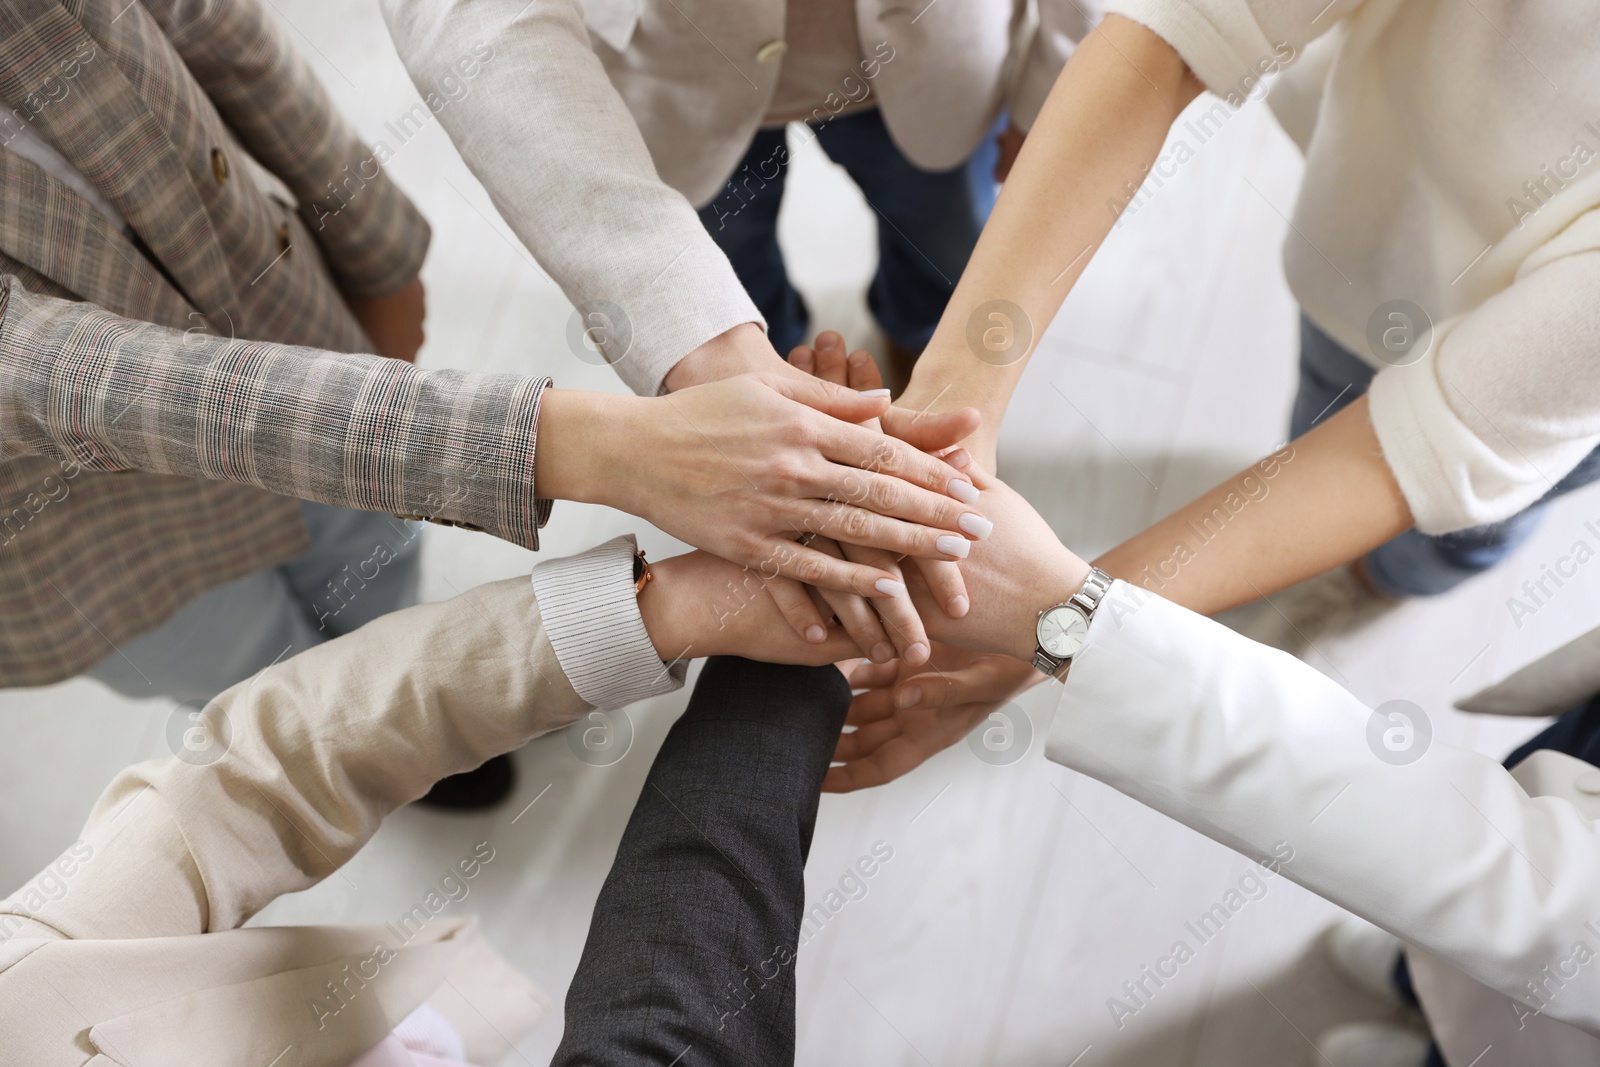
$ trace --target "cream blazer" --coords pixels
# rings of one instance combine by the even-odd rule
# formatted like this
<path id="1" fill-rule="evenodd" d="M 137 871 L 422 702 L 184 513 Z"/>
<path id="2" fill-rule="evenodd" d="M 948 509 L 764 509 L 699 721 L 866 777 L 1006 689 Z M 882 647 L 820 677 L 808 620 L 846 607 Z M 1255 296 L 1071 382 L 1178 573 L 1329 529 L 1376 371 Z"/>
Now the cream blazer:
<path id="1" fill-rule="evenodd" d="M 204 766 L 173 758 L 142 763 L 120 773 L 96 804 L 77 843 L 0 906 L 0 1064 L 4 1067 L 173 1067 L 346 1067 L 425 1000 L 456 1024 L 473 1062 L 494 1063 L 546 1008 L 546 997 L 483 944 L 473 920 L 437 919 L 402 939 L 389 927 L 239 927 L 275 897 L 316 884 L 353 856 L 389 812 L 423 794 L 431 783 L 573 721 L 589 708 L 568 682 L 545 633 L 531 582 L 525 577 L 479 587 L 447 602 L 409 608 L 279 664 L 224 693 L 205 711 L 204 730 L 229 740 L 224 756 Z"/>
<path id="2" fill-rule="evenodd" d="M 766 113 L 778 81 L 785 23 L 785 0 L 438 0 L 380 0 L 393 40 L 417 87 L 519 238 L 580 310 L 597 312 L 606 356 L 634 391 L 653 395 L 676 360 L 726 328 L 762 319 L 694 211 L 723 191 Z M 1081 0 L 857 0 L 858 33 L 882 113 L 896 143 L 916 164 L 946 170 L 966 160 L 1006 106 L 1021 129 L 1030 126 L 1088 19 Z"/>
<path id="3" fill-rule="evenodd" d="M 1407 763 L 1382 736 L 1399 722 L 1381 716 L 1308 665 L 1119 581 L 1097 612 L 1087 644 L 1068 676 L 1046 744 L 1048 758 L 1099 779 L 1384 928 L 1405 941 L 1415 986 L 1450 1067 L 1590 1067 L 1600 1061 L 1600 769 L 1563 754 L 1541 750 L 1509 772 L 1491 758 L 1434 739 Z M 1551 683 L 1564 700 L 1576 701 L 1600 691 L 1599 636 L 1590 634 L 1552 656 Z M 1519 671 L 1517 685 L 1529 706 L 1557 707 L 1530 682 L 1541 669 Z M 1211 922 L 1228 921 L 1226 900 Z"/>

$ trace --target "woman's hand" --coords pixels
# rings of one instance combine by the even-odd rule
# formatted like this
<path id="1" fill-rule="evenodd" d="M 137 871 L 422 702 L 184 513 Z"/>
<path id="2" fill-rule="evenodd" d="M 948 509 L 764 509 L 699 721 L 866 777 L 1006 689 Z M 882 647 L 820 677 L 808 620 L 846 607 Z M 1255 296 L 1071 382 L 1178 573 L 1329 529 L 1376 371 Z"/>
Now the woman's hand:
<path id="1" fill-rule="evenodd" d="M 706 552 L 696 551 L 652 563 L 652 578 L 638 596 L 641 615 L 658 654 L 665 661 L 716 655 L 735 655 L 758 661 L 819 666 L 857 657 L 856 644 L 840 625 L 827 625 L 820 641 L 811 641 L 795 633 L 785 622 L 764 581 L 747 569 Z"/>
<path id="2" fill-rule="evenodd" d="M 846 723 L 856 730 L 842 734 L 822 788 L 827 792 L 846 792 L 882 785 L 913 770 L 935 754 L 963 739 L 995 711 L 1046 678 L 1028 663 L 996 654 L 976 653 L 946 645 L 935 645 L 928 665 L 917 669 L 902 663 L 860 665 L 849 677 L 852 687 L 865 690 L 854 697 Z"/>
<path id="3" fill-rule="evenodd" d="M 933 640 L 981 652 L 990 652 L 1030 661 L 1036 646 L 1035 628 L 1040 610 L 1065 601 L 1080 589 L 1091 568 L 1061 543 L 1044 519 L 1016 492 L 972 463 L 965 470 L 982 493 L 986 513 L 995 521 L 993 536 L 974 544 L 960 568 L 970 599 L 970 611 L 961 620 L 952 620 L 937 609 L 925 582 L 913 572 L 907 583 Z"/>
<path id="4" fill-rule="evenodd" d="M 975 417 L 966 411 L 944 420 L 925 419 L 916 442 L 901 441 L 853 424 L 880 416 L 888 401 L 798 375 L 747 374 L 650 399 L 549 389 L 541 404 L 536 479 L 541 496 L 602 503 L 645 518 L 678 538 L 752 569 L 764 579 L 779 575 L 869 598 L 904 596 L 898 577 L 881 568 L 850 563 L 794 541 L 810 533 L 909 556 L 953 559 L 988 523 L 966 500 L 977 499 L 971 482 L 953 467 L 923 451 L 926 443 L 958 435 Z"/>
<path id="5" fill-rule="evenodd" d="M 822 589 L 822 598 L 868 658 L 880 664 L 898 656 L 913 665 L 926 662 L 930 645 L 919 614 L 906 597 L 890 597 L 869 601 L 849 593 Z M 847 355 L 842 337 L 835 331 L 823 331 L 812 346 L 798 346 L 790 353 L 789 364 L 802 372 L 858 392 L 879 393 L 884 383 L 868 352 L 859 350 Z M 948 561 L 917 559 L 916 564 L 922 569 L 947 613 L 957 616 L 965 611 L 966 599 L 957 564 Z M 768 588 L 797 632 L 819 633 L 822 620 L 803 586 L 793 583 L 773 583 Z M 819 550 L 857 564 L 881 568 L 903 582 L 901 562 L 895 555 L 879 549 L 818 538 L 811 543 Z M 948 445 L 970 428 L 958 421 L 948 423 L 949 437 L 932 443 Z M 911 421 L 897 422 L 891 415 L 890 422 L 905 431 L 924 432 Z M 878 419 L 865 424 L 872 431 L 882 428 Z"/>

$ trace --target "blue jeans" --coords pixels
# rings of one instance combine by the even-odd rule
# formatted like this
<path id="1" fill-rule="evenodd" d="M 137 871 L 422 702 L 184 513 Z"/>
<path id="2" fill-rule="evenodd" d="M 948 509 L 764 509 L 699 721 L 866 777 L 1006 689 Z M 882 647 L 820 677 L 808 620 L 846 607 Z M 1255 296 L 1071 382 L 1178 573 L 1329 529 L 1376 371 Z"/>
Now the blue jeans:
<path id="1" fill-rule="evenodd" d="M 276 662 L 355 629 L 374 618 L 417 602 L 420 525 L 385 515 L 302 501 L 301 507 L 314 548 L 308 554 L 206 591 L 157 629 L 133 639 L 86 673 L 129 698 L 167 697 L 182 705 L 201 707 L 217 694 Z"/>
<path id="2" fill-rule="evenodd" d="M 1422 534 L 1413 529 L 1374 549 L 1363 560 L 1375 587 L 1392 596 L 1420 596 L 1440 594 L 1499 563 L 1524 542 L 1541 521 L 1548 500 L 1600 479 L 1600 449 L 1594 450 L 1533 506 L 1501 522 L 1435 536 Z M 1300 380 L 1291 418 L 1291 435 L 1297 439 L 1319 421 L 1336 412 L 1366 392 L 1376 371 L 1346 350 L 1302 314 L 1301 329 Z"/>
<path id="3" fill-rule="evenodd" d="M 910 350 L 919 351 L 927 344 L 974 247 L 997 194 L 992 175 L 997 152 L 993 136 L 988 137 L 964 164 L 949 171 L 928 172 L 911 163 L 892 142 L 878 109 L 874 108 L 827 121 L 807 124 L 829 157 L 844 168 L 878 216 L 878 267 L 868 292 L 869 308 L 889 339 Z M 739 279 L 768 322 L 769 338 L 782 355 L 808 337 L 809 311 L 788 278 L 777 238 L 777 222 L 789 159 L 785 128 L 759 130 L 723 192 L 699 210 L 702 223 L 730 260 Z"/>

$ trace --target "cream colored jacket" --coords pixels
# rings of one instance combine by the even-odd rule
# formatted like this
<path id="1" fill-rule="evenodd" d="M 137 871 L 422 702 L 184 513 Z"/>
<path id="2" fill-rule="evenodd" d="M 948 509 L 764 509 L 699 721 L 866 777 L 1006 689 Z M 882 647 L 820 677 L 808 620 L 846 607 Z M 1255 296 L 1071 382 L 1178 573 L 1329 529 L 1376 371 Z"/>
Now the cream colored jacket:
<path id="1" fill-rule="evenodd" d="M 1403 724 L 1384 718 L 1309 666 L 1139 589 L 1118 581 L 1097 612 L 1086 647 L 1067 676 L 1045 753 L 1240 852 L 1402 938 L 1429 1022 L 1450 1067 L 1562 1067 L 1600 1063 L 1600 769 L 1563 754 L 1541 750 L 1508 773 L 1496 760 L 1437 740 L 1420 747 L 1421 758 L 1402 763 L 1403 733 L 1384 741 L 1384 733 Z M 1591 635 L 1565 651 L 1554 682 L 1569 697 L 1600 692 L 1599 639 Z M 1522 675 L 1527 703 L 1541 703 L 1526 684 L 1533 667 Z M 1587 652 L 1586 679 L 1574 676 Z"/>

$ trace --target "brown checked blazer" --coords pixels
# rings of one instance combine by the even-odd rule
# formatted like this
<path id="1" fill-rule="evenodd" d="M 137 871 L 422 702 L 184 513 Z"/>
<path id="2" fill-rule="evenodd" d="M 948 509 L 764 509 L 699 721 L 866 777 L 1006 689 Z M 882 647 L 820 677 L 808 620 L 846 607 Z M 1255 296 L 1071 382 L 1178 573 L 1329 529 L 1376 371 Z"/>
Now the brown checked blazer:
<path id="1" fill-rule="evenodd" d="M 129 227 L 122 231 L 72 188 L 11 150 L 0 153 L 0 685 L 43 684 L 79 673 L 215 585 L 294 557 L 310 547 L 293 498 L 458 521 L 533 548 L 549 507 L 532 487 L 537 410 L 546 378 L 429 371 L 362 353 L 371 347 L 341 296 L 391 293 L 417 275 L 428 244 L 429 228 L 334 109 L 319 83 L 256 0 L 5 0 L 0 18 L 0 145 L 25 123 L 60 152 L 118 211 Z"/>

